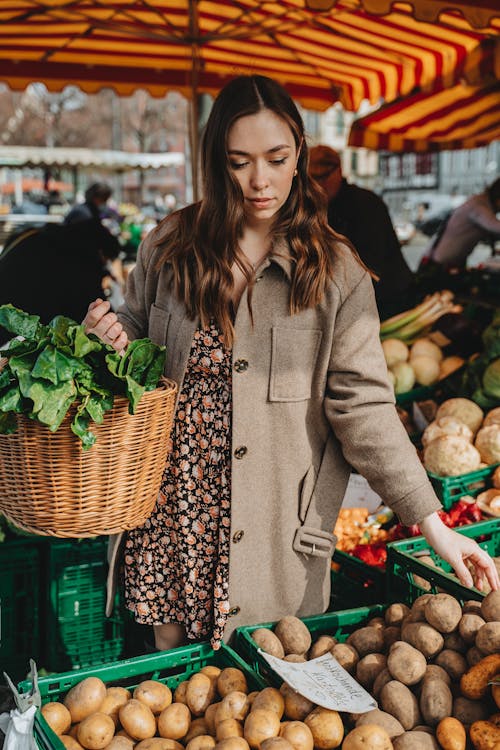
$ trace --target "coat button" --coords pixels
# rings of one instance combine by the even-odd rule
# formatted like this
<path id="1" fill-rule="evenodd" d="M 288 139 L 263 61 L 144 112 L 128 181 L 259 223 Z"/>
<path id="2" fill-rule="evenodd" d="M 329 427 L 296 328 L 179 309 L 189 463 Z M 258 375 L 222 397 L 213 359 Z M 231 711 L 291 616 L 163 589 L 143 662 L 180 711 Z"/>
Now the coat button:
<path id="1" fill-rule="evenodd" d="M 238 543 L 243 537 L 244 536 L 244 532 L 243 530 L 239 530 L 234 533 L 233 538 L 232 538 L 234 543 Z"/>
<path id="2" fill-rule="evenodd" d="M 239 359 L 235 361 L 234 365 L 234 369 L 238 372 L 244 372 L 248 369 L 249 365 L 248 361 L 244 359 Z"/>
<path id="3" fill-rule="evenodd" d="M 238 606 L 234 606 L 236 607 L 232 607 L 228 612 L 228 617 L 232 617 L 237 615 L 240 611 L 240 607 Z"/>
<path id="4" fill-rule="evenodd" d="M 236 459 L 242 459 L 245 455 L 247 452 L 247 447 L 245 446 L 241 446 L 237 448 L 236 448 L 234 452 L 234 455 Z"/>

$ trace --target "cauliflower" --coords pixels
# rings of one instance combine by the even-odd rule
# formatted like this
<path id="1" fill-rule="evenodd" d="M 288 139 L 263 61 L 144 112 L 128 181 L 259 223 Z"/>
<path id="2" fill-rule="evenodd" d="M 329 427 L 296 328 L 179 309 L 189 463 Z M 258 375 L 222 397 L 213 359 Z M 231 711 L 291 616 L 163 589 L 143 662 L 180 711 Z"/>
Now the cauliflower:
<path id="1" fill-rule="evenodd" d="M 422 443 L 424 447 L 438 437 L 445 435 L 455 435 L 465 438 L 468 442 L 472 442 L 473 438 L 473 434 L 469 427 L 453 417 L 442 417 L 430 423 L 424 431 L 422 437 Z"/>
<path id="2" fill-rule="evenodd" d="M 488 464 L 492 464 L 500 462 L 500 424 L 493 424 L 481 428 L 476 436 L 475 445 L 479 452 L 482 460 Z"/>
<path id="3" fill-rule="evenodd" d="M 436 414 L 436 419 L 446 416 L 452 416 L 465 424 L 471 429 L 474 434 L 478 431 L 484 416 L 482 409 L 474 402 L 470 399 L 457 397 L 449 399 L 443 402 L 439 407 Z"/>
<path id="4" fill-rule="evenodd" d="M 479 452 L 466 438 L 453 435 L 445 435 L 435 439 L 428 444 L 424 450 L 424 465 L 427 470 L 440 476 L 456 476 L 477 470 L 481 462 L 481 457 Z"/>

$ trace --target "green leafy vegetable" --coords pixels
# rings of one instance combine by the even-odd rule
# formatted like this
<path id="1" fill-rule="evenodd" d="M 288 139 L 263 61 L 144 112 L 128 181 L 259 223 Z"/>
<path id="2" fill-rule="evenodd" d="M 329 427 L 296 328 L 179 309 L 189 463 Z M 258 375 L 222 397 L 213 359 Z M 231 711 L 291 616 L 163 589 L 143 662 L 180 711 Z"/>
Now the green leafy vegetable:
<path id="1" fill-rule="evenodd" d="M 0 376 L 0 434 L 10 434 L 16 430 L 15 413 L 22 413 L 46 426 L 56 432 L 71 407 L 75 407 L 70 429 L 81 439 L 84 449 L 90 448 L 96 439 L 90 428 L 92 424 L 101 424 L 106 411 L 112 408 L 115 394 L 128 397 L 130 413 L 134 413 L 144 392 L 156 388 L 163 372 L 165 361 L 165 347 L 159 347 L 148 339 L 139 339 L 131 342 L 123 356 L 94 336 L 86 334 L 83 325 L 63 316 L 57 316 L 46 326 L 41 324 L 38 316 L 31 315 L 10 305 L 2 305 L 0 309 L 0 325 L 19 338 L 12 339 L 4 353 L 8 361 Z"/>

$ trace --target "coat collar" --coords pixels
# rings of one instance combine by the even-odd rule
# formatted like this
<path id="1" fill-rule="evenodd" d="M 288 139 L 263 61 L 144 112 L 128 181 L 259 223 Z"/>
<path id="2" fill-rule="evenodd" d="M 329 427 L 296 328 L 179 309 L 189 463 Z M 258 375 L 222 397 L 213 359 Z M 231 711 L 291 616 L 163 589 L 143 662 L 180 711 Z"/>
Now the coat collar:
<path id="1" fill-rule="evenodd" d="M 285 238 L 279 237 L 273 241 L 271 252 L 264 261 L 261 268 L 264 269 L 268 267 L 272 262 L 279 266 L 284 273 L 289 282 L 291 282 L 294 259 L 291 253 L 290 247 Z"/>

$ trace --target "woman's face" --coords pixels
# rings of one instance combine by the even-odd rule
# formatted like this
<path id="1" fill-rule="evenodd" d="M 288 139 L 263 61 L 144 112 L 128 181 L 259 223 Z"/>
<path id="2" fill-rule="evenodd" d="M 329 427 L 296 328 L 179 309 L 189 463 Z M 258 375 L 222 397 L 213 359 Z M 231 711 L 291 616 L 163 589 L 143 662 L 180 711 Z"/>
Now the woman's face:
<path id="1" fill-rule="evenodd" d="M 235 121 L 228 133 L 228 153 L 230 166 L 243 192 L 245 216 L 248 224 L 259 226 L 266 223 L 270 224 L 289 196 L 298 159 L 298 155 L 293 134 L 287 123 L 272 111 L 265 109 L 254 115 L 244 116 Z"/>

